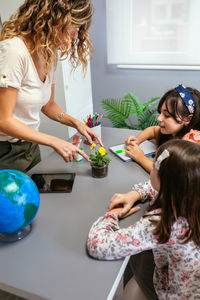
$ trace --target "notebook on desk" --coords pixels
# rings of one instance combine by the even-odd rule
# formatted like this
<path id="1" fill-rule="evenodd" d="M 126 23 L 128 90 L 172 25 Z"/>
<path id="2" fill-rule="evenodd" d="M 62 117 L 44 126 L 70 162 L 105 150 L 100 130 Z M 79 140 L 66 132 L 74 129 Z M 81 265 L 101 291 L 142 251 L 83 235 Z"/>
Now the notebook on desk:
<path id="1" fill-rule="evenodd" d="M 132 159 L 126 155 L 126 151 L 125 144 L 121 144 L 119 145 L 113 146 L 108 149 L 112 152 L 125 162 L 131 161 Z M 155 144 L 150 141 L 146 140 L 147 141 L 142 142 L 139 146 L 143 151 L 145 155 L 145 156 L 149 156 L 155 154 L 156 150 L 156 148 Z"/>

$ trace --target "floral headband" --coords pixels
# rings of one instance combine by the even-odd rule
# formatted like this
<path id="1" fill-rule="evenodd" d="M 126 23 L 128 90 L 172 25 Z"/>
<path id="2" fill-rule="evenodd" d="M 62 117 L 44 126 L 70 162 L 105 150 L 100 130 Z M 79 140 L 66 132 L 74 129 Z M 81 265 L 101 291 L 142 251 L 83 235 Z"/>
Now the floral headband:
<path id="1" fill-rule="evenodd" d="M 195 103 L 195 101 L 191 93 L 184 85 L 181 84 L 175 88 L 179 94 L 182 100 L 183 101 L 187 108 L 190 113 L 194 113 Z"/>
<path id="2" fill-rule="evenodd" d="M 160 169 L 160 165 L 162 162 L 164 160 L 170 156 L 169 151 L 165 149 L 158 157 L 154 164 L 155 168 L 158 170 Z"/>

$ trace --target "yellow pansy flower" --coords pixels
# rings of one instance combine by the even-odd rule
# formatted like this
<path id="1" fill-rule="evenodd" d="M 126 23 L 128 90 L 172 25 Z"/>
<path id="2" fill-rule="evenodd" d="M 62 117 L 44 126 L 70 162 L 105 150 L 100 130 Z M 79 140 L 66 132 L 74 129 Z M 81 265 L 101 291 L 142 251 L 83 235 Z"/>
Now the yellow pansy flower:
<path id="1" fill-rule="evenodd" d="M 98 150 L 99 153 L 104 156 L 106 154 L 106 150 L 102 147 L 101 146 Z"/>
<path id="2" fill-rule="evenodd" d="M 97 145 L 93 143 L 90 147 L 91 150 L 93 150 L 96 146 Z"/>

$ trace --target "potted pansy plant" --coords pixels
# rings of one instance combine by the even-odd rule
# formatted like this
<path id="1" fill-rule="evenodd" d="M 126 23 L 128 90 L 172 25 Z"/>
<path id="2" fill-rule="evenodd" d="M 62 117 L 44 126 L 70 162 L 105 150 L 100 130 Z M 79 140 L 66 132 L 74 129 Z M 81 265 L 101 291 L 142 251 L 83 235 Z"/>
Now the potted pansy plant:
<path id="1" fill-rule="evenodd" d="M 108 165 L 110 162 L 111 161 L 105 148 L 103 147 L 98 148 L 100 149 L 95 149 L 96 147 L 96 144 L 92 144 L 90 147 L 91 150 L 95 150 L 95 154 L 91 153 L 89 157 L 91 161 L 92 173 L 92 177 L 99 178 L 106 177 L 108 172 Z"/>

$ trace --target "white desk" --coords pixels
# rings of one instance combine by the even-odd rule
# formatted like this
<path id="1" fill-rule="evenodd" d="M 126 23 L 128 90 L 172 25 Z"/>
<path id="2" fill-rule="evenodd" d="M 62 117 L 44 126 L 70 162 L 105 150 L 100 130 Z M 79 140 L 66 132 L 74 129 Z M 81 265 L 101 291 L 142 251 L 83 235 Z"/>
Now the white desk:
<path id="1" fill-rule="evenodd" d="M 140 166 L 133 162 L 125 163 L 110 152 L 110 156 L 112 160 L 109 166 L 108 177 L 101 179 L 91 178 L 91 169 L 89 163 L 84 160 L 67 164 L 52 150 L 43 161 L 33 169 L 31 173 L 40 172 L 75 172 L 76 175 L 72 193 L 66 194 L 41 194 L 40 208 L 33 224 L 33 230 L 27 237 L 18 242 L 10 244 L 0 244 L 0 289 L 10 292 L 28 299 L 75 300 L 97 300 L 112 299 L 128 260 L 112 261 L 98 261 L 88 257 L 85 248 L 88 232 L 92 224 L 97 218 L 105 213 L 112 195 L 117 192 L 123 193 L 129 191 L 134 183 L 147 180 L 149 176 Z M 102 136 L 105 147 L 122 143 L 131 131 L 124 129 L 102 128 Z M 134 223 L 142 215 L 142 211 L 121 221 L 121 228 Z M 90 153 L 89 145 L 85 147 L 85 152 Z"/>

